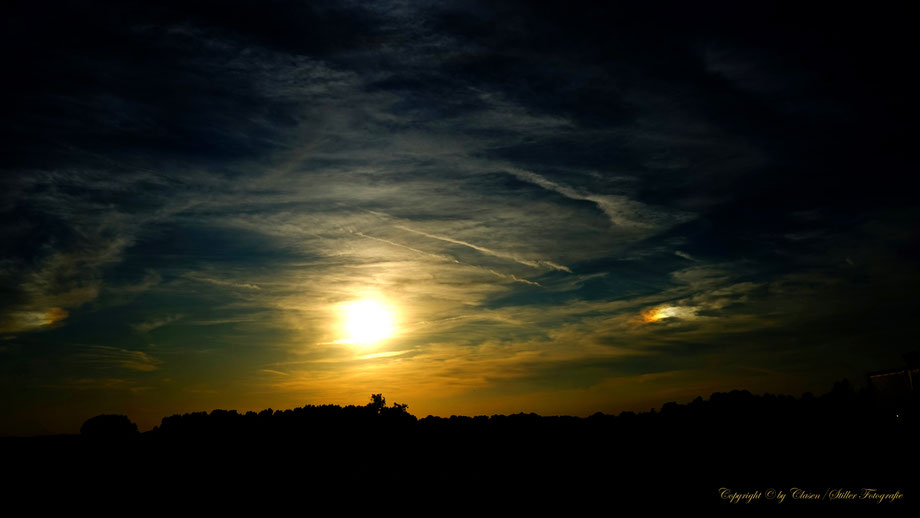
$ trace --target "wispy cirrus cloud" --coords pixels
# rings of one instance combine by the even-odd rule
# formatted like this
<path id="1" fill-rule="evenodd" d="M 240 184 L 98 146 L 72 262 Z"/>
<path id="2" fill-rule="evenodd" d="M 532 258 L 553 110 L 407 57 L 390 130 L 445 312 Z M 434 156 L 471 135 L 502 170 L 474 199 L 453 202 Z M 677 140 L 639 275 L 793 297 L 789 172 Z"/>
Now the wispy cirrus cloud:
<path id="1" fill-rule="evenodd" d="M 580 190 L 552 181 L 533 172 L 516 169 L 509 169 L 510 173 L 519 178 L 560 194 L 571 199 L 589 201 L 593 203 L 610 218 L 611 223 L 619 227 L 644 231 L 661 230 L 668 227 L 688 220 L 691 215 L 669 209 L 660 208 L 656 209 L 622 195 L 604 194 L 598 194 Z"/>
<path id="2" fill-rule="evenodd" d="M 533 260 L 525 259 L 509 253 L 497 251 L 470 243 L 445 236 L 440 236 L 409 228 L 405 226 L 397 226 L 397 228 L 424 236 L 429 238 L 438 240 L 467 247 L 488 255 L 510 260 L 521 264 L 535 268 L 539 268 L 543 267 L 572 273 L 568 267 L 544 260 Z"/>
<path id="3" fill-rule="evenodd" d="M 183 315 L 179 314 L 175 314 L 173 315 L 167 315 L 162 317 L 144 321 L 131 325 L 134 329 L 141 333 L 147 333 L 153 330 L 170 324 L 183 318 Z"/>
<path id="4" fill-rule="evenodd" d="M 94 345 L 84 347 L 75 356 L 78 361 L 105 368 L 121 368 L 133 371 L 147 372 L 157 370 L 163 362 L 147 353 L 135 350 L 129 350 L 111 346 Z"/>

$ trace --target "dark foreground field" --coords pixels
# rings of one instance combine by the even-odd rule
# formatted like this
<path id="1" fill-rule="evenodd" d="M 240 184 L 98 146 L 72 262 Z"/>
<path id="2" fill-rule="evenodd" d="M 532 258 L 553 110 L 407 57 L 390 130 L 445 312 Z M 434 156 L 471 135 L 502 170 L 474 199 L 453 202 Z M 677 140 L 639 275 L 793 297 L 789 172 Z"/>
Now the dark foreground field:
<path id="1" fill-rule="evenodd" d="M 156 429 L 139 435 L 119 428 L 117 420 L 88 422 L 82 435 L 2 439 L 6 495 L 40 501 L 43 495 L 94 501 L 148 502 L 185 496 L 222 503 L 294 498 L 306 502 L 341 494 L 392 502 L 432 501 L 451 506 L 491 501 L 528 506 L 598 503 L 610 508 L 637 503 L 644 505 L 731 504 L 730 495 L 748 493 L 752 504 L 776 505 L 779 493 L 767 494 L 770 489 L 787 494 L 780 505 L 912 505 L 918 500 L 916 403 L 896 408 L 880 404 L 869 391 L 857 392 L 839 383 L 831 393 L 819 397 L 757 396 L 741 391 L 714 394 L 686 405 L 666 404 L 659 411 L 639 414 L 595 415 L 587 418 L 543 417 L 532 414 L 418 419 L 400 405 L 387 406 L 380 400 L 364 406 L 308 406 L 292 410 L 239 414 L 232 410 L 167 417 Z M 878 495 L 897 493 L 893 501 L 880 502 Z"/>

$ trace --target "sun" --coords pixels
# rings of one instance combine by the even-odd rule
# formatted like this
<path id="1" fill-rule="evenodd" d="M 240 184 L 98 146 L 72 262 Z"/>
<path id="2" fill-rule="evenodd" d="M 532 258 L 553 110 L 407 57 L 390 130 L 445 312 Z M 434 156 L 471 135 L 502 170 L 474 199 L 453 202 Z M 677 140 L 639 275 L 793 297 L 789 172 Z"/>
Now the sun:
<path id="1" fill-rule="evenodd" d="M 346 337 L 338 342 L 361 345 L 373 345 L 389 338 L 395 333 L 395 323 L 392 311 L 385 305 L 375 300 L 369 299 L 362 299 L 342 304 L 343 320 L 343 332 Z"/>

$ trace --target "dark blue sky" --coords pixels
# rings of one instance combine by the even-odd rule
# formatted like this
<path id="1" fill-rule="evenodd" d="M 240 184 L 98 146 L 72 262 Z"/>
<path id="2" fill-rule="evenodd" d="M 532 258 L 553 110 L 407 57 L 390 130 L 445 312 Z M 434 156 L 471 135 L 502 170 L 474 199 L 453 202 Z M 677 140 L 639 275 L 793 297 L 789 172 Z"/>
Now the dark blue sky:
<path id="1" fill-rule="evenodd" d="M 297 1 L 63 2 L 13 2 L 1 23 L 4 75 L 0 111 L 0 434 L 74 431 L 87 416 L 125 412 L 146 429 L 173 412 L 363 402 L 372 391 L 406 403 L 416 415 L 528 412 L 581 415 L 639 409 L 734 388 L 784 393 L 823 392 L 842 376 L 861 382 L 866 371 L 899 365 L 901 353 L 915 348 L 919 247 L 916 193 L 916 33 L 901 2 L 858 7 L 801 2 L 501 2 L 315 2 Z M 356 316 L 348 309 L 370 301 L 376 309 Z"/>

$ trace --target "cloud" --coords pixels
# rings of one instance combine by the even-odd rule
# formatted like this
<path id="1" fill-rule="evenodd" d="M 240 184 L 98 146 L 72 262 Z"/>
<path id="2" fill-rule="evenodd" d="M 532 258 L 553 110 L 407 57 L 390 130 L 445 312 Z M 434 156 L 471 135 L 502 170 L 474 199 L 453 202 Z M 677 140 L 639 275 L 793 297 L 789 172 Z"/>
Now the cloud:
<path id="1" fill-rule="evenodd" d="M 522 180 L 530 182 L 574 200 L 583 200 L 592 202 L 609 217 L 612 224 L 619 227 L 644 231 L 659 230 L 690 219 L 690 215 L 677 211 L 652 208 L 621 195 L 604 195 L 581 191 L 552 181 L 532 172 L 516 169 L 509 169 L 510 173 Z"/>
<path id="2" fill-rule="evenodd" d="M 290 374 L 288 373 L 271 369 L 260 369 L 259 373 L 260 372 L 262 372 L 278 376 L 287 376 Z"/>
<path id="3" fill-rule="evenodd" d="M 53 252 L 36 266 L 20 263 L 5 270 L 3 277 L 15 294 L 0 305 L 0 332 L 13 332 L 34 330 L 55 323 L 62 322 L 68 315 L 70 309 L 77 308 L 97 298 L 102 282 L 97 277 L 99 269 L 118 260 L 118 256 L 127 244 L 125 239 L 115 239 L 95 250 L 96 242 L 88 243 L 86 249 Z"/>
<path id="4" fill-rule="evenodd" d="M 484 268 L 479 266 L 466 264 L 446 255 L 427 252 L 404 245 L 388 240 L 367 235 L 360 232 L 354 232 L 354 234 L 370 239 L 372 239 L 415 252 L 419 254 L 442 260 L 483 270 L 503 279 L 509 279 L 513 281 L 536 286 L 541 286 L 539 283 L 523 278 L 517 276 L 513 274 L 505 274 L 489 268 Z"/>
<path id="5" fill-rule="evenodd" d="M 110 346 L 96 345 L 84 347 L 75 357 L 79 361 L 106 368 L 121 368 L 135 371 L 146 372 L 157 370 L 163 362 L 152 356 L 142 351 L 128 350 Z"/>
<path id="6" fill-rule="evenodd" d="M 405 226 L 398 225 L 397 228 L 433 239 L 444 241 L 450 243 L 468 247 L 485 254 L 513 261 L 534 268 L 540 268 L 542 267 L 572 273 L 568 267 L 544 260 L 530 260 L 521 258 L 513 254 L 493 250 L 480 246 L 448 237 L 436 235 L 409 228 Z"/>
<path id="7" fill-rule="evenodd" d="M 262 289 L 259 285 L 251 283 L 230 281 L 229 280 L 212 277 L 192 272 L 184 274 L 184 277 L 191 280 L 210 284 L 218 286 L 227 287 L 238 288 L 250 290 L 258 290 Z"/>
<path id="8" fill-rule="evenodd" d="M 132 324 L 132 327 L 140 333 L 147 333 L 157 328 L 165 326 L 182 318 L 184 316 L 180 314 L 174 314 L 155 319 L 142 322 L 136 324 Z"/>
<path id="9" fill-rule="evenodd" d="M 53 326 L 67 318 L 68 312 L 62 308 L 56 307 L 52 307 L 45 311 L 12 311 L 6 314 L 0 325 L 0 332 L 5 333 L 11 333 L 32 330 L 48 326 Z"/>
<path id="10" fill-rule="evenodd" d="M 642 317 L 645 323 L 653 323 L 663 321 L 670 319 L 679 319 L 686 320 L 695 318 L 697 314 L 698 309 L 694 307 L 682 306 L 661 306 L 642 311 Z"/>

